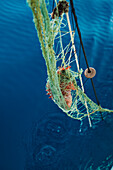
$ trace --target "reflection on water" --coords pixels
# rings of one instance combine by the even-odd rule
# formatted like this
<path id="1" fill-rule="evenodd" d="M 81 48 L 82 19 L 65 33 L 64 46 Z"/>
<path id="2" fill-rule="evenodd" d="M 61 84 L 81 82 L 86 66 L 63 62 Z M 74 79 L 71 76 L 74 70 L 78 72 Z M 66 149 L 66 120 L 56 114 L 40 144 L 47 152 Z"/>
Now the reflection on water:
<path id="1" fill-rule="evenodd" d="M 49 170 L 51 168 L 56 168 L 58 163 L 59 162 L 61 158 L 65 157 L 67 154 L 71 145 L 71 140 L 72 136 L 77 136 L 79 132 L 80 121 L 73 120 L 66 116 L 65 114 L 61 113 L 49 113 L 49 114 L 45 116 L 38 122 L 34 125 L 32 133 L 32 141 L 30 145 L 27 150 L 28 151 L 27 154 L 28 160 L 26 164 L 26 169 L 28 170 L 30 167 L 31 166 L 31 170 L 34 166 L 37 169 L 44 168 Z"/>
<path id="2" fill-rule="evenodd" d="M 100 168 L 104 170 L 106 170 L 106 168 L 110 169 L 113 164 L 113 144 L 112 146 L 113 140 L 113 134 L 112 136 L 113 129 L 112 120 L 113 122 L 113 117 L 109 116 L 105 121 L 101 122 L 96 126 L 92 129 L 93 128 L 86 129 L 84 132 L 84 126 L 81 127 L 81 132 L 80 129 L 80 124 L 79 122 L 75 120 L 73 121 L 64 114 L 60 113 L 49 113 L 47 117 L 47 115 L 34 125 L 32 132 L 32 140 L 29 146 L 27 146 L 27 154 L 26 164 L 25 169 L 28 170 L 34 169 L 35 170 L 42 170 L 40 169 L 49 170 L 58 170 L 56 169 L 61 170 L 63 169 L 68 170 L 74 170 L 76 167 L 76 170 L 96 170 Z M 27 141 L 26 140 L 26 145 L 27 145 Z M 76 126 L 76 128 L 73 127 Z"/>
<path id="3" fill-rule="evenodd" d="M 46 145 L 42 147 L 39 151 L 40 152 L 36 152 L 38 151 L 38 149 L 36 150 L 35 148 L 35 151 L 33 155 L 34 160 L 36 164 L 40 164 L 47 165 L 53 164 L 56 159 L 55 160 L 56 153 L 55 155 L 56 149 L 50 145 Z"/>

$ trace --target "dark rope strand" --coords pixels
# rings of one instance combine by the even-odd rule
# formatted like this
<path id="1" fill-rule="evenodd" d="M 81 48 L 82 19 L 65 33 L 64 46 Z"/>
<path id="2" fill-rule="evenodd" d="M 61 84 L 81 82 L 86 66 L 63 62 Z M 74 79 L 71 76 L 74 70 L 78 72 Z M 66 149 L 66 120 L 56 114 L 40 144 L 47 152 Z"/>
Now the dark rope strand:
<path id="1" fill-rule="evenodd" d="M 81 43 L 84 55 L 86 63 L 88 70 L 89 74 L 91 72 L 89 68 L 88 62 L 87 59 L 84 48 L 81 36 L 80 30 L 77 22 L 77 18 L 75 12 L 74 5 L 73 4 L 73 0 L 70 0 L 70 3 L 72 8 L 72 12 L 74 16 L 75 21 L 78 33 L 80 39 L 80 43 Z"/>
<path id="2" fill-rule="evenodd" d="M 98 105 L 100 105 L 99 101 L 97 97 L 96 91 L 94 85 L 92 78 L 91 77 L 91 81 L 93 88 L 94 92 L 97 102 Z"/>
<path id="3" fill-rule="evenodd" d="M 74 16 L 75 21 L 78 33 L 80 41 L 83 51 L 83 52 L 85 59 L 88 70 L 89 74 L 91 72 L 89 68 L 89 67 L 86 55 L 85 51 L 82 40 L 81 35 L 81 33 L 78 25 L 77 18 L 77 17 L 75 13 L 74 5 L 73 4 L 73 0 L 70 0 L 70 3 L 72 8 L 72 12 Z M 94 92 L 97 102 L 98 105 L 100 105 L 99 100 L 98 100 L 96 92 L 92 78 L 91 77 L 91 81 Z M 103 121 L 102 112 L 101 114 L 102 119 Z"/>
<path id="4" fill-rule="evenodd" d="M 93 88 L 94 92 L 97 102 L 98 106 L 100 106 L 99 100 L 98 100 L 96 92 L 93 81 L 93 79 L 91 77 L 91 81 Z M 100 112 L 102 120 L 104 120 L 101 112 Z"/>
<path id="5" fill-rule="evenodd" d="M 52 10 L 53 12 L 54 6 L 54 0 L 53 1 Z"/>

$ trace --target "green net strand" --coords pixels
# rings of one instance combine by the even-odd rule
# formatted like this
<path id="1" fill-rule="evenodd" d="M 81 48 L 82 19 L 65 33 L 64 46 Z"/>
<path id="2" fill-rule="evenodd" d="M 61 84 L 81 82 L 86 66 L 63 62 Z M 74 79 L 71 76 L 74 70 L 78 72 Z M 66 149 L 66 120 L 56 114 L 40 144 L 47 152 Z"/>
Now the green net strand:
<path id="1" fill-rule="evenodd" d="M 49 0 L 48 0 L 46 4 L 45 0 L 27 0 L 28 3 L 32 11 L 33 15 L 33 19 L 37 33 L 41 46 L 42 54 L 45 60 L 45 61 L 47 68 L 47 73 L 48 77 L 47 79 L 46 90 L 50 93 L 51 97 L 53 100 L 58 106 L 60 108 L 71 118 L 81 120 L 88 116 L 88 112 L 89 114 L 91 119 L 94 120 L 94 119 L 99 120 L 101 119 L 101 113 L 100 115 L 101 112 L 104 118 L 105 112 L 109 113 L 113 111 L 113 110 L 105 109 L 93 102 L 82 90 L 79 86 L 78 84 L 79 78 L 82 73 L 82 68 L 79 73 L 66 66 L 70 65 L 70 61 L 71 55 L 66 62 L 63 44 L 61 31 L 61 27 L 63 20 L 63 15 L 61 18 L 57 17 L 53 20 L 49 18 L 51 18 L 49 13 L 47 9 L 47 5 L 49 5 Z M 60 55 L 56 55 L 54 48 L 55 38 L 56 40 L 59 36 L 60 49 L 61 57 L 59 60 L 58 56 Z M 68 98 L 69 96 L 72 101 L 71 107 L 68 107 L 67 102 L 68 102 Z M 62 61 L 58 68 L 57 64 L 60 59 Z M 69 46 L 67 46 L 67 50 L 66 53 L 68 52 Z M 68 60 L 68 64 L 66 63 Z M 86 108 L 86 104 L 87 102 L 87 106 Z"/>
<path id="2" fill-rule="evenodd" d="M 46 4 L 44 0 L 29 0 L 27 1 L 31 9 L 32 9 L 34 21 L 37 32 L 41 46 L 43 56 L 45 60 L 47 68 L 47 71 L 49 83 L 52 93 L 54 97 L 54 101 L 57 103 L 60 103 L 60 107 L 66 108 L 66 104 L 60 89 L 58 81 L 58 77 L 56 71 L 56 63 L 55 54 L 53 48 L 55 35 L 54 34 L 55 28 L 59 27 L 59 23 L 57 20 L 55 23 L 54 31 L 51 26 L 52 25 L 49 18 L 48 13 L 46 6 Z"/>

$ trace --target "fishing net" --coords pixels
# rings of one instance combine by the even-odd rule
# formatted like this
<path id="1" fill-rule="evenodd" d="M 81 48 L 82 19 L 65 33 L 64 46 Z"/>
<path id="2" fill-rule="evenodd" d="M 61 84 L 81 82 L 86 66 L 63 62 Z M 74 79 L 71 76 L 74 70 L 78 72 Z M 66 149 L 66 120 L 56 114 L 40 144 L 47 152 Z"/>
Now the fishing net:
<path id="1" fill-rule="evenodd" d="M 104 112 L 113 112 L 113 110 L 105 109 L 95 103 L 85 94 L 84 89 L 82 78 L 82 74 L 83 70 L 79 68 L 79 64 L 74 41 L 75 36 L 75 32 L 72 31 L 69 17 L 68 13 L 69 9 L 69 3 L 64 0 L 60 0 L 58 4 L 55 0 L 56 6 L 50 14 L 48 8 L 51 4 L 49 4 L 49 0 L 45 2 L 45 0 L 27 0 L 30 7 L 32 9 L 34 21 L 37 32 L 41 46 L 42 52 L 47 68 L 47 74 L 48 76 L 46 85 L 46 89 L 47 93 L 58 106 L 61 109 L 69 116 L 74 119 L 82 120 L 83 118 L 88 117 L 90 125 L 91 126 L 91 119 L 99 120 L 104 118 Z M 73 63 L 75 63 L 76 68 L 73 69 Z"/>

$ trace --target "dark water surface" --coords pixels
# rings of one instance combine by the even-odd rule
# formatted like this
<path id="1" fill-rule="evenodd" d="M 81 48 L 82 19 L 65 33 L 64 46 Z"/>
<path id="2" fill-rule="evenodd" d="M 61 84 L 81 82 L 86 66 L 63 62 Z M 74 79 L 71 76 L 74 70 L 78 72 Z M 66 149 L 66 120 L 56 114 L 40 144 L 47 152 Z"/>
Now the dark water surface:
<path id="1" fill-rule="evenodd" d="M 0 3 L 0 82 L 1 80 L 0 87 L 0 170 L 55 170 L 69 170 L 100 169 L 110 169 L 113 165 L 113 115 L 108 116 L 106 120 L 101 122 L 92 129 L 88 125 L 87 121 L 81 126 L 79 121 L 73 120 L 66 116 L 46 95 L 45 89 L 46 77 L 47 79 L 45 62 L 41 54 L 40 46 L 34 26 L 31 10 L 30 9 L 24 0 L 2 0 Z M 113 0 L 75 0 L 75 7 L 79 25 L 82 35 L 83 41 L 90 67 L 91 65 L 96 69 L 97 73 L 94 79 L 95 86 L 99 100 L 102 106 L 113 110 Z M 86 83 L 85 88 L 89 97 L 95 101 L 93 90 L 90 81 Z M 84 59 L 82 60 L 83 70 L 86 67 Z"/>

